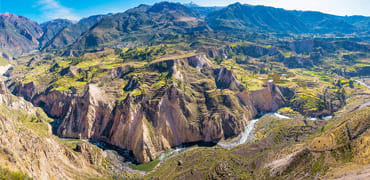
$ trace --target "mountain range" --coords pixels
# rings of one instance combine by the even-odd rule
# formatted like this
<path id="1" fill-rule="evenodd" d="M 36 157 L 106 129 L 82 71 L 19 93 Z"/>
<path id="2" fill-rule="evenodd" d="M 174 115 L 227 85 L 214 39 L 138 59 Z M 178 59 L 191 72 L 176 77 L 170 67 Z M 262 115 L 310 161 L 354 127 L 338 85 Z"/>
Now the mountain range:
<path id="1" fill-rule="evenodd" d="M 59 19 L 39 24 L 24 17 L 7 13 L 1 15 L 0 23 L 1 39 L 1 47 L 2 51 L 15 55 L 34 50 L 47 50 L 63 48 L 70 46 L 81 49 L 94 48 L 107 45 L 114 46 L 129 46 L 151 42 L 155 40 L 166 39 L 180 35 L 189 35 L 199 33 L 203 34 L 231 32 L 236 35 L 245 32 L 268 33 L 298 35 L 307 34 L 311 35 L 320 34 L 327 34 L 368 36 L 370 27 L 370 17 L 360 16 L 337 16 L 319 12 L 305 11 L 291 11 L 277 8 L 262 6 L 255 6 L 237 3 L 224 7 L 202 7 L 192 4 L 183 5 L 178 3 L 161 2 L 152 6 L 146 5 L 141 5 L 135 8 L 130 9 L 125 12 L 114 14 L 93 16 L 85 18 L 74 24 L 71 21 Z"/>

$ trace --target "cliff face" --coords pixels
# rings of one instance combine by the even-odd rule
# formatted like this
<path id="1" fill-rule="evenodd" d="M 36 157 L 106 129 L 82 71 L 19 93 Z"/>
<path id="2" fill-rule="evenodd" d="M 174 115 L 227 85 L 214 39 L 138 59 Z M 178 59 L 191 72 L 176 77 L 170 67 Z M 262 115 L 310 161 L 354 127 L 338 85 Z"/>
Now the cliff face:
<path id="1" fill-rule="evenodd" d="M 0 14 L 0 48 L 5 51 L 13 55 L 20 55 L 21 53 L 30 51 L 36 49 L 39 43 L 37 38 L 40 38 L 42 34 L 42 30 L 40 26 L 35 22 L 24 17 L 8 13 Z"/>
<path id="2" fill-rule="evenodd" d="M 269 112 L 278 110 L 280 107 L 285 106 L 289 104 L 289 100 L 286 98 L 292 97 L 292 93 L 288 88 L 282 87 L 275 85 L 272 81 L 267 83 L 267 88 L 261 90 L 253 91 L 250 94 L 252 102 L 256 108 L 257 109 L 262 112 Z"/>
<path id="3" fill-rule="evenodd" d="M 146 88 L 144 93 L 137 95 L 129 94 L 123 101 L 114 101 L 110 94 L 101 87 L 91 83 L 82 95 L 64 93 L 57 91 L 46 91 L 42 93 L 29 92 L 31 85 L 19 86 L 14 92 L 30 100 L 37 106 L 42 107 L 49 116 L 61 121 L 55 133 L 63 137 L 91 139 L 103 141 L 122 148 L 131 150 L 139 162 L 146 162 L 154 159 L 159 156 L 161 152 L 170 148 L 184 143 L 204 141 L 208 142 L 217 141 L 223 138 L 234 137 L 241 133 L 249 120 L 256 115 L 257 111 L 272 111 L 285 104 L 283 94 L 277 86 L 270 84 L 266 89 L 250 93 L 240 84 L 231 71 L 223 67 L 219 68 L 213 67 L 204 55 L 197 55 L 186 58 L 174 59 L 153 62 L 144 74 L 142 78 L 131 76 L 124 90 L 135 90 L 142 88 L 137 79 L 141 81 L 151 81 L 144 79 L 151 75 L 145 73 L 166 72 L 172 81 L 157 89 Z M 123 78 L 127 68 L 119 68 L 106 75 L 110 78 Z"/>
<path id="4" fill-rule="evenodd" d="M 87 143 L 81 145 L 80 151 L 86 154 L 77 153 L 69 148 L 54 136 L 52 135 L 50 126 L 48 122 L 48 118 L 39 108 L 35 108 L 32 104 L 12 95 L 7 91 L 2 83 L 0 83 L 0 163 L 2 168 L 6 168 L 15 171 L 20 171 L 35 179 L 47 180 L 48 179 L 73 179 L 85 177 L 99 177 L 103 174 L 94 169 L 94 165 L 100 165 L 103 158 L 102 150 L 93 147 Z"/>

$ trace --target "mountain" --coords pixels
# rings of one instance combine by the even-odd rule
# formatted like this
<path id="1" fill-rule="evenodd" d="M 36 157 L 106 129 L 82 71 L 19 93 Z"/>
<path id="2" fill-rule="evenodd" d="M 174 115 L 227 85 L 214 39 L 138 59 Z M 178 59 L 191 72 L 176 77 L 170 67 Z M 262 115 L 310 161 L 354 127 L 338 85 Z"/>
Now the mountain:
<path id="1" fill-rule="evenodd" d="M 42 49 L 48 49 L 63 48 L 74 43 L 82 34 L 86 32 L 97 23 L 107 15 L 97 15 L 95 16 L 91 16 L 87 18 L 81 19 L 78 23 L 69 25 L 64 28 L 54 36 L 51 40 L 46 43 L 42 44 L 45 45 L 40 48 Z"/>
<path id="2" fill-rule="evenodd" d="M 344 34 L 350 34 L 356 32 L 366 32 L 369 28 L 370 17 L 358 16 L 339 16 L 331 15 L 319 12 L 307 11 L 291 11 L 273 7 L 245 5 L 239 3 L 235 3 L 223 9 L 210 13 L 206 18 L 207 23 L 215 30 L 224 30 L 231 31 L 236 30 L 243 31 L 247 30 L 258 31 L 262 31 L 284 33 L 294 33 L 298 34 L 303 33 L 314 33 L 325 34 L 329 33 Z"/>
<path id="3" fill-rule="evenodd" d="M 297 11 L 293 13 L 300 19 L 300 20 L 306 24 L 307 28 L 311 30 L 308 32 L 324 34 L 327 33 L 338 33 L 349 34 L 360 30 L 362 29 L 359 29 L 355 26 L 350 23 L 346 22 L 346 19 L 349 17 L 344 17 L 326 14 L 320 12 L 306 11 Z"/>
<path id="4" fill-rule="evenodd" d="M 40 42 L 40 47 L 42 47 L 51 40 L 61 31 L 66 27 L 73 24 L 73 22 L 69 20 L 65 19 L 57 19 L 43 23 L 40 25 L 43 31 L 43 35 L 42 36 L 39 40 Z"/>
<path id="5" fill-rule="evenodd" d="M 197 17 L 197 13 L 191 9 L 178 3 L 163 2 L 152 5 L 154 6 L 140 5 L 139 7 L 131 9 L 123 13 L 119 13 L 105 18 L 100 22 L 98 23 L 80 38 L 73 46 L 77 47 L 81 49 L 94 47 L 105 44 L 139 44 L 155 39 L 156 40 L 171 38 L 176 38 L 178 34 L 183 34 L 183 35 L 191 33 L 208 31 L 210 29 L 205 22 Z"/>
<path id="6" fill-rule="evenodd" d="M 182 4 L 185 6 L 190 8 L 198 14 L 198 17 L 203 18 L 204 18 L 209 14 L 214 11 L 216 11 L 221 9 L 224 7 L 216 7 L 218 6 L 212 7 L 208 7 L 200 6 L 192 2 L 191 2 L 187 4 Z"/>
<path id="7" fill-rule="evenodd" d="M 0 14 L 0 48 L 1 50 L 13 55 L 19 55 L 26 52 L 37 49 L 39 44 L 38 39 L 42 36 L 43 32 L 41 27 L 37 23 L 22 16 L 12 14 L 8 13 L 3 13 L 5 14 Z"/>
<path id="8" fill-rule="evenodd" d="M 207 23 L 215 30 L 238 31 L 262 31 L 283 32 L 300 33 L 307 32 L 307 26 L 291 12 L 283 9 L 261 6 L 243 5 L 239 3 L 235 3 L 221 10 L 210 13 L 206 18 Z"/>

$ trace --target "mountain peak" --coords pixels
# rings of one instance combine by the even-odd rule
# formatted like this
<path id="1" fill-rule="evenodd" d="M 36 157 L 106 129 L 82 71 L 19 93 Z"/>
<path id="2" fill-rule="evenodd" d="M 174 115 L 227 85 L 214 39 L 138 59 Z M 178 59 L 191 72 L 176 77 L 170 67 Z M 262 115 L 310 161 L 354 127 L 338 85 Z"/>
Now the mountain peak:
<path id="1" fill-rule="evenodd" d="M 0 13 L 0 16 L 10 17 L 13 16 L 17 16 L 19 15 L 9 13 L 7 12 L 3 13 Z"/>
<path id="2" fill-rule="evenodd" d="M 190 3 L 186 3 L 182 5 L 192 8 L 196 7 L 200 7 L 200 6 L 192 1 Z"/>
<path id="3" fill-rule="evenodd" d="M 243 5 L 244 4 L 239 3 L 241 2 L 235 2 L 237 3 L 230 4 L 229 7 L 239 7 Z"/>
<path id="4" fill-rule="evenodd" d="M 185 8 L 185 6 L 184 6 L 180 3 L 176 3 L 165 1 L 157 3 L 152 6 L 152 9 L 156 9 L 160 11 L 164 9 L 173 10 L 178 10 L 180 8 Z"/>
<path id="5" fill-rule="evenodd" d="M 185 6 L 180 3 L 176 3 L 164 1 L 164 2 L 157 3 L 152 6 L 148 11 L 150 12 L 154 12 L 158 13 L 159 12 L 172 11 L 176 11 L 178 13 L 184 13 L 181 15 L 184 15 L 195 16 L 193 11 L 189 8 Z"/>
<path id="6" fill-rule="evenodd" d="M 0 13 L 0 17 L 9 18 L 19 19 L 20 18 L 24 19 L 28 19 L 28 18 L 15 14 L 10 13 L 6 12 L 4 13 Z"/>

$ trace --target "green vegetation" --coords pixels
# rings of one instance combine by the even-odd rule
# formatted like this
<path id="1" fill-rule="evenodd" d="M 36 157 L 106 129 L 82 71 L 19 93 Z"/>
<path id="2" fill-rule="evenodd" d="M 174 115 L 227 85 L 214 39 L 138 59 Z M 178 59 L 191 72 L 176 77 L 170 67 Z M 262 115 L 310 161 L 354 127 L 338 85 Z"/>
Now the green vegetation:
<path id="1" fill-rule="evenodd" d="M 31 180 L 33 179 L 24 174 L 23 173 L 10 171 L 7 169 L 3 169 L 5 168 L 0 167 L 0 180 Z"/>
<path id="2" fill-rule="evenodd" d="M 129 166 L 131 168 L 137 170 L 145 171 L 148 172 L 154 169 L 160 161 L 158 158 L 150 162 L 136 165 L 137 164 L 130 163 Z"/>
<path id="3" fill-rule="evenodd" d="M 4 115 L 10 119 L 21 122 L 23 126 L 22 125 L 22 129 L 24 127 L 42 137 L 46 137 L 50 135 L 49 132 L 49 123 L 53 120 L 49 118 L 48 118 L 46 114 L 40 109 L 37 109 L 37 112 L 34 114 L 30 114 L 30 113 L 20 109 L 11 109 L 10 107 L 6 107 L 2 105 L 0 105 L 0 113 Z M 11 101 L 15 101 L 19 100 L 14 97 L 15 98 Z"/>
<path id="4" fill-rule="evenodd" d="M 154 60 L 156 56 L 163 56 L 167 54 L 167 49 L 166 51 L 167 46 L 165 45 L 157 47 L 130 48 L 126 50 L 119 55 L 121 59 L 125 62 L 132 60 L 142 61 L 146 61 L 150 62 Z"/>
<path id="5" fill-rule="evenodd" d="M 5 66 L 9 64 L 9 62 L 4 58 L 0 57 L 0 66 Z"/>
<path id="6" fill-rule="evenodd" d="M 313 162 L 312 166 L 311 173 L 313 176 L 317 174 L 319 172 L 321 172 L 321 175 L 325 175 L 329 168 L 325 163 L 324 160 L 325 162 L 325 153 L 321 153 L 321 155 Z"/>

